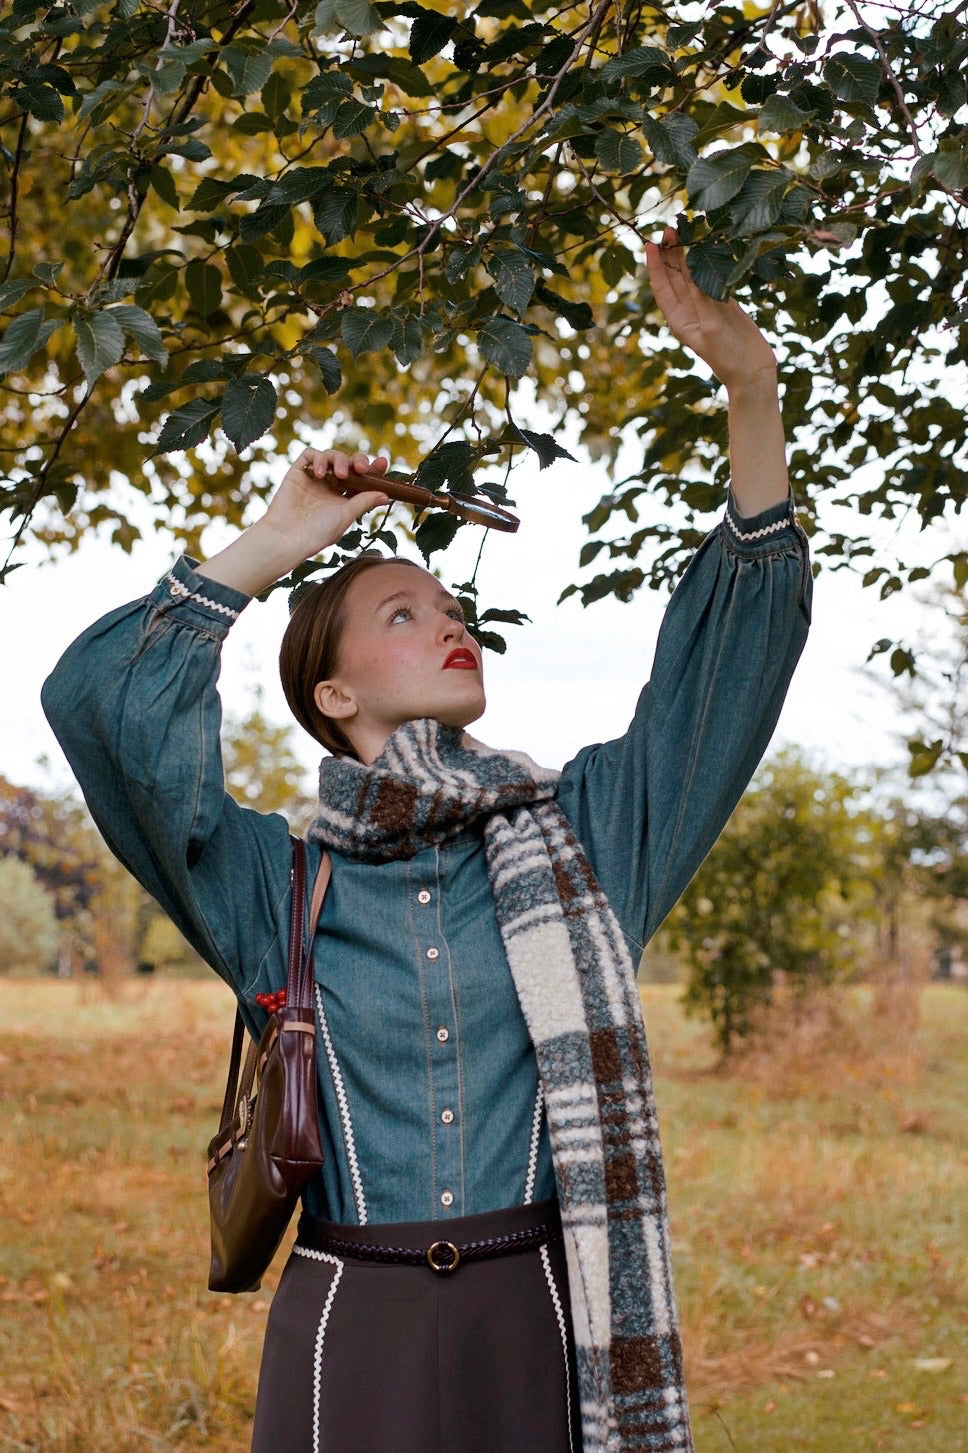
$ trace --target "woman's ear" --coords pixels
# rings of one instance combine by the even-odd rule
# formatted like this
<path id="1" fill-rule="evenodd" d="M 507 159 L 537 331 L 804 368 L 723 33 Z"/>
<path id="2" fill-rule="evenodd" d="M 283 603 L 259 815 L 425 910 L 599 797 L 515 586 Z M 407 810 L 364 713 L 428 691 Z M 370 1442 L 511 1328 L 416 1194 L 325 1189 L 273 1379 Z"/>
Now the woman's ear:
<path id="1" fill-rule="evenodd" d="M 354 698 L 338 681 L 330 679 L 317 684 L 314 689 L 313 698 L 317 708 L 324 717 L 339 721 L 347 721 L 357 714 L 358 706 Z"/>

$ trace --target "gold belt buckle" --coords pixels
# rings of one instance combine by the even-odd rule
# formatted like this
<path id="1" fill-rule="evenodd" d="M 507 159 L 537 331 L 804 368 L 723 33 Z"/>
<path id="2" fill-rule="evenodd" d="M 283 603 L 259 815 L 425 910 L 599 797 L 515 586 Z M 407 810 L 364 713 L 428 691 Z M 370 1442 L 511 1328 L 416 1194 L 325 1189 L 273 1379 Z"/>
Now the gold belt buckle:
<path id="1" fill-rule="evenodd" d="M 441 1240 L 432 1244 L 427 1250 L 426 1258 L 429 1265 L 436 1273 L 450 1273 L 456 1269 L 460 1261 L 460 1249 L 450 1241 Z M 441 1255 L 447 1256 L 447 1260 L 440 1260 Z"/>

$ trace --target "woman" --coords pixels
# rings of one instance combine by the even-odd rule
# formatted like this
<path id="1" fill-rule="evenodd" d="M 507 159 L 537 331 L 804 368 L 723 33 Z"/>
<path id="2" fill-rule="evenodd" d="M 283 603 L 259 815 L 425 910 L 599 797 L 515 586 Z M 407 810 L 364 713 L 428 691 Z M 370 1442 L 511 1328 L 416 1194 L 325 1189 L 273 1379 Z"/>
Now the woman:
<path id="1" fill-rule="evenodd" d="M 586 1453 L 690 1449 L 651 1082 L 632 965 L 716 839 L 768 742 L 806 632 L 810 597 L 805 541 L 791 514 L 773 352 L 737 303 L 716 304 L 694 288 L 673 232 L 647 251 L 653 289 L 675 335 L 712 368 L 728 391 L 732 490 L 725 520 L 700 549 L 667 609 L 651 676 L 624 737 L 583 749 L 558 777 L 520 756 L 485 749 L 463 732 L 484 710 L 481 657 L 454 600 L 422 567 L 400 561 L 356 561 L 298 604 L 282 650 L 284 685 L 297 718 L 332 754 L 320 766 L 320 813 L 310 832 L 310 871 L 326 847 L 334 865 L 316 947 L 320 1106 L 327 1162 L 305 1196 L 299 1236 L 270 1311 L 254 1430 L 256 1453 Z M 265 1022 L 257 1001 L 284 983 L 290 887 L 288 825 L 240 808 L 223 794 L 215 685 L 221 639 L 251 596 L 339 539 L 352 521 L 385 499 L 378 491 L 345 497 L 338 481 L 386 462 L 303 450 L 261 519 L 202 566 L 181 559 L 150 595 L 105 617 L 71 647 L 45 687 L 45 706 L 108 843 L 234 990 L 253 1033 Z"/>

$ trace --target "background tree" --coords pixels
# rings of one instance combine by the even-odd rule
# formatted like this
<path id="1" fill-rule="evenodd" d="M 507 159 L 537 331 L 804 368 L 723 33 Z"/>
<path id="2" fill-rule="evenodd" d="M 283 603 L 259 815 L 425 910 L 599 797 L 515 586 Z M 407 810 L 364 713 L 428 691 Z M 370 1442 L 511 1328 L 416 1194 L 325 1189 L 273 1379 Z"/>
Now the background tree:
<path id="1" fill-rule="evenodd" d="M 55 958 L 59 935 L 52 899 L 28 864 L 12 856 L 0 859 L 0 973 L 35 973 L 48 967 Z"/>
<path id="2" fill-rule="evenodd" d="M 251 710 L 242 717 L 225 719 L 221 732 L 223 763 L 226 789 L 240 805 L 264 812 L 280 812 L 287 816 L 297 832 L 312 814 L 315 803 L 306 790 L 306 770 L 293 748 L 293 729 L 290 725 L 280 726 L 267 721 L 261 705 L 260 696 Z"/>
<path id="3" fill-rule="evenodd" d="M 938 587 L 928 598 L 927 627 L 921 640 L 911 643 L 883 640 L 875 645 L 872 655 L 890 654 L 895 676 L 890 688 L 894 709 L 899 711 L 911 785 L 903 796 L 892 796 L 888 805 L 895 844 L 886 864 L 885 880 L 894 884 L 898 903 L 906 892 L 914 892 L 930 904 L 930 924 L 937 937 L 939 955 L 956 951 L 968 962 L 968 602 L 963 591 Z M 895 914 L 887 912 L 888 927 L 897 920 Z"/>
<path id="4" fill-rule="evenodd" d="M 317 420 L 353 444 L 386 447 L 430 486 L 507 496 L 512 461 L 527 450 L 544 466 L 572 448 L 616 464 L 620 442 L 634 443 L 632 466 L 589 515 L 581 565 L 608 568 L 572 584 L 586 602 L 673 578 L 721 499 L 726 472 L 726 408 L 715 387 L 663 336 L 644 273 L 642 241 L 675 216 L 697 281 L 717 297 L 741 288 L 778 346 L 794 481 L 823 559 L 866 568 L 865 581 L 887 595 L 931 569 L 900 558 L 876 564 L 867 522 L 908 512 L 922 525 L 944 520 L 965 503 L 966 446 L 958 392 L 966 364 L 966 24 L 962 6 L 931 3 L 672 4 L 487 0 L 475 6 L 390 0 L 267 0 L 51 5 L 15 0 L 0 21 L 0 166 L 8 247 L 0 264 L 2 505 L 23 538 L 71 544 L 101 525 L 127 548 L 145 519 L 164 523 L 192 545 L 211 518 L 237 520 L 268 485 L 264 461 Z M 427 554 L 448 544 L 458 523 L 435 514 L 416 533 Z M 373 529 L 391 545 L 402 527 L 394 510 Z M 957 587 L 968 582 L 967 553 L 951 548 Z"/>
<path id="5" fill-rule="evenodd" d="M 811 991 L 858 967 L 857 926 L 875 915 L 878 899 L 878 876 L 883 824 L 877 813 L 865 805 L 861 788 L 839 774 L 816 769 L 793 752 L 781 752 L 759 773 L 714 848 L 668 920 L 669 939 L 688 967 L 686 1007 L 710 1017 L 716 1041 L 727 1053 L 751 1030 L 755 1009 L 770 1002 L 778 975 L 795 990 Z"/>

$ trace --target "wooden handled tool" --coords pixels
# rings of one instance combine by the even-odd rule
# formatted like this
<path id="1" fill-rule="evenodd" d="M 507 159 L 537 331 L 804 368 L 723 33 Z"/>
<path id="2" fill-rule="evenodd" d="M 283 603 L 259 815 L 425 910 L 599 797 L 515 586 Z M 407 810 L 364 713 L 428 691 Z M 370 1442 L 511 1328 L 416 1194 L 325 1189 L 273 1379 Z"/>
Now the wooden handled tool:
<path id="1" fill-rule="evenodd" d="M 346 479 L 337 479 L 331 474 L 326 477 L 345 493 L 356 494 L 372 490 L 384 492 L 388 497 L 424 508 L 438 508 L 474 523 L 507 532 L 516 532 L 521 522 L 515 515 L 480 497 L 468 498 L 451 494 L 438 494 L 412 482 L 412 479 L 390 474 L 385 475 L 351 472 Z M 312 463 L 304 465 L 306 473 L 313 474 Z"/>

